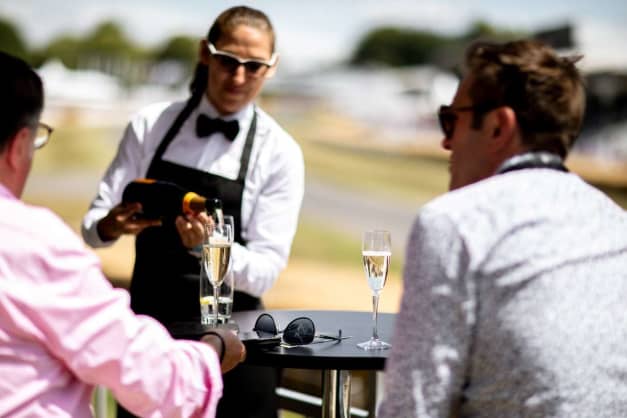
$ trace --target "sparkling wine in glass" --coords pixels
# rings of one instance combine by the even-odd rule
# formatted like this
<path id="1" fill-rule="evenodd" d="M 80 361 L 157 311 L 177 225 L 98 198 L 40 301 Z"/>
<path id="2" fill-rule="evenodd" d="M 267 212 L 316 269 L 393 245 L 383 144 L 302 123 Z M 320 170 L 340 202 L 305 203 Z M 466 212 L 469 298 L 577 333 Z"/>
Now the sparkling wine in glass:
<path id="1" fill-rule="evenodd" d="M 370 340 L 358 344 L 359 347 L 365 350 L 377 350 L 390 348 L 391 345 L 379 339 L 377 329 L 377 325 L 378 305 L 380 293 L 385 285 L 386 280 L 391 259 L 391 237 L 389 231 L 374 230 L 376 231 L 366 231 L 363 236 L 362 245 L 362 258 L 365 274 L 370 288 L 373 294 L 372 298 L 373 306 L 373 334 Z"/>
<path id="2" fill-rule="evenodd" d="M 212 287 L 213 295 L 208 294 L 206 283 L 203 283 L 204 278 L 201 274 L 200 298 L 201 312 L 201 322 L 219 324 L 219 316 L 218 316 L 220 296 L 220 287 L 229 268 L 231 248 L 234 234 L 232 220 L 228 223 L 225 216 L 225 222 L 222 224 L 214 224 L 207 227 L 207 241 L 203 244 L 202 259 L 202 267 L 206 274 L 206 279 Z M 213 318 L 208 314 L 209 308 L 209 303 L 212 303 L 212 308 Z"/>
<path id="3" fill-rule="evenodd" d="M 232 269 L 233 266 L 231 261 L 230 266 L 223 278 L 223 281 L 219 288 L 218 307 L 218 317 L 221 325 L 229 323 L 232 315 L 234 292 L 234 273 Z M 232 226 L 232 231 L 235 232 L 234 223 L 234 217 L 231 215 L 223 215 L 217 219 L 222 219 L 222 223 Z M 213 297 L 213 289 L 210 290 Z"/>

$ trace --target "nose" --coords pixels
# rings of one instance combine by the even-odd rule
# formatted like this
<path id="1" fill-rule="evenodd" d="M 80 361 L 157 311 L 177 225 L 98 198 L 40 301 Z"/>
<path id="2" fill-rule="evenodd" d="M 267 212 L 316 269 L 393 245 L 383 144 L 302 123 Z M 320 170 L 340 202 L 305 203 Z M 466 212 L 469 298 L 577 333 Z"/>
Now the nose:
<path id="1" fill-rule="evenodd" d="M 246 80 L 246 70 L 244 66 L 244 65 L 239 64 L 237 67 L 233 72 L 232 74 L 233 80 L 236 84 L 243 84 Z"/>

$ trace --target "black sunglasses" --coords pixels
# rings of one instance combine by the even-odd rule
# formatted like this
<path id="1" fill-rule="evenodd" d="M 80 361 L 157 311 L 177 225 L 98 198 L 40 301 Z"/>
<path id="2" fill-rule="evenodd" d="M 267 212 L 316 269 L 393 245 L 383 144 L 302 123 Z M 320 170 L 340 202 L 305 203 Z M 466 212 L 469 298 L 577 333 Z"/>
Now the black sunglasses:
<path id="1" fill-rule="evenodd" d="M 263 313 L 256 320 L 253 330 L 263 337 L 267 337 L 282 334 L 282 340 L 286 343 L 292 345 L 298 345 L 311 344 L 316 337 L 331 340 L 339 341 L 343 340 L 341 328 L 338 332 L 338 336 L 332 336 L 320 334 L 316 334 L 314 322 L 310 318 L 304 317 L 298 317 L 289 322 L 283 330 L 279 331 L 275 320 L 269 313 Z"/>
<path id="2" fill-rule="evenodd" d="M 438 113 L 438 118 L 441 129 L 446 139 L 452 138 L 458 117 L 456 113 L 467 111 L 485 113 L 499 106 L 492 105 L 480 104 L 479 105 L 463 106 L 458 107 L 445 105 L 440 106 Z"/>
<path id="3" fill-rule="evenodd" d="M 453 136 L 457 119 L 458 119 L 456 112 L 468 111 L 472 111 L 476 110 L 476 106 L 463 106 L 457 107 L 442 105 L 438 111 L 438 118 L 441 129 L 446 139 L 450 139 Z"/>
<path id="4" fill-rule="evenodd" d="M 240 65 L 244 66 L 247 74 L 248 75 L 254 78 L 260 77 L 266 73 L 268 69 L 272 67 L 276 63 L 277 55 L 273 54 L 268 62 L 266 61 L 254 59 L 243 59 L 233 54 L 223 51 L 218 51 L 211 42 L 207 42 L 208 49 L 212 57 L 216 59 L 220 66 L 230 73 L 234 73 Z"/>

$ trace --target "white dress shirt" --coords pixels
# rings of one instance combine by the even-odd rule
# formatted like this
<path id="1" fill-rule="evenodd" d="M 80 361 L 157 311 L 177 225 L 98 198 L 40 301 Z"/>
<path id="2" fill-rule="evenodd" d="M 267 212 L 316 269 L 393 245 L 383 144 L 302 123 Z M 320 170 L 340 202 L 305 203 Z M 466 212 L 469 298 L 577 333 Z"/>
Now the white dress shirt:
<path id="1" fill-rule="evenodd" d="M 221 133 L 216 133 L 207 138 L 198 139 L 195 132 L 196 120 L 199 114 L 203 113 L 213 118 L 220 115 L 205 97 L 184 123 L 178 134 L 168 147 L 163 156 L 164 160 L 193 168 L 234 180 L 239 173 L 241 156 L 253 115 L 257 110 L 257 126 L 242 198 L 242 236 L 247 242 L 246 246 L 234 244 L 232 250 L 232 268 L 236 289 L 259 297 L 271 287 L 287 263 L 292 242 L 298 223 L 298 217 L 304 192 L 304 163 L 301 149 L 291 136 L 286 132 L 264 111 L 250 104 L 237 113 L 223 119 L 229 120 L 238 119 L 241 129 L 233 142 L 228 141 Z M 184 106 L 184 102 L 154 104 L 140 111 L 129 123 L 120 142 L 117 154 L 100 182 L 97 195 L 83 220 L 82 233 L 86 242 L 93 247 L 112 245 L 113 241 L 103 242 L 97 232 L 97 223 L 120 201 L 125 186 L 134 179 L 145 177 L 157 148 L 169 128 Z"/>

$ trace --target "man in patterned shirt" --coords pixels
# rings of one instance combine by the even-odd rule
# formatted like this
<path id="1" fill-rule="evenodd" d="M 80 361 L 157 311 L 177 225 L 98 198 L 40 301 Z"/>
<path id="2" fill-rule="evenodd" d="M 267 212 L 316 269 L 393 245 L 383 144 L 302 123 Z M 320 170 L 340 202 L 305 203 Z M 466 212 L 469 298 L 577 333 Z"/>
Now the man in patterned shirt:
<path id="1" fill-rule="evenodd" d="M 503 44 L 475 44 L 467 51 L 467 70 L 451 106 L 442 106 L 438 114 L 445 137 L 441 145 L 450 152 L 451 191 L 424 206 L 416 219 L 407 248 L 403 297 L 386 372 L 386 396 L 379 410 L 379 418 L 440 417 L 627 417 L 627 214 L 610 199 L 568 171 L 562 163 L 579 132 L 583 117 L 585 97 L 581 77 L 572 58 L 562 58 L 544 44 L 533 41 L 520 41 Z"/>

